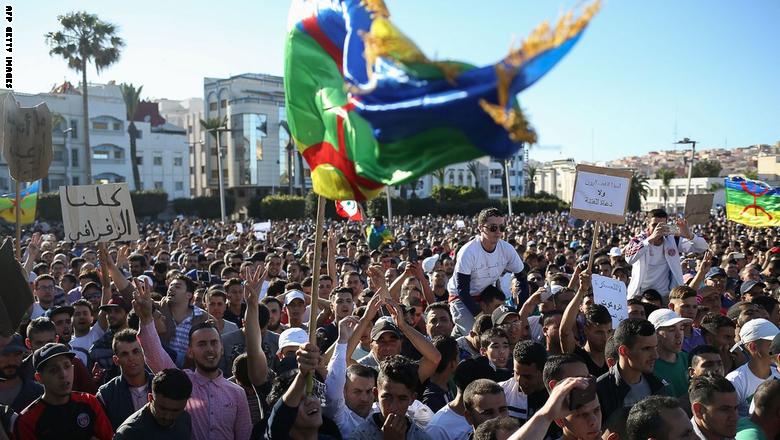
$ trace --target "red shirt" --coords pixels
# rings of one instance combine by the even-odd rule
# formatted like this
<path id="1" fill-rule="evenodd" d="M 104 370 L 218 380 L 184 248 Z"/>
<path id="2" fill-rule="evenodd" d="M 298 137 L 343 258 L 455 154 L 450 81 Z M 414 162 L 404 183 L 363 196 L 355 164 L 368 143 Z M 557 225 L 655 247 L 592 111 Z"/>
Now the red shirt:
<path id="1" fill-rule="evenodd" d="M 52 405 L 39 398 L 22 411 L 16 422 L 14 433 L 17 440 L 36 439 L 40 440 L 53 439 L 89 440 L 94 437 L 100 440 L 111 440 L 114 433 L 110 422 L 97 398 L 91 394 L 76 392 L 72 392 L 69 401 L 62 405 Z"/>

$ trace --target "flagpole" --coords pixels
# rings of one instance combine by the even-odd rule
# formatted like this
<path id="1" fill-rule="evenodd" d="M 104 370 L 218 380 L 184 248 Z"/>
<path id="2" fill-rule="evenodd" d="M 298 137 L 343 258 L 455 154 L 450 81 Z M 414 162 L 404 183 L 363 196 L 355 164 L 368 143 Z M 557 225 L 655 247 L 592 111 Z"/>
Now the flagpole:
<path id="1" fill-rule="evenodd" d="M 388 221 L 387 223 L 388 225 L 392 224 L 392 206 L 390 192 L 389 186 L 385 186 L 385 188 L 387 203 Z"/>
<path id="2" fill-rule="evenodd" d="M 15 195 L 16 205 L 15 213 L 16 221 L 16 256 L 17 260 L 21 261 L 21 182 L 15 181 L 16 186 L 15 187 L 16 191 Z"/>
<path id="3" fill-rule="evenodd" d="M 323 228 L 326 200 L 322 195 L 318 195 L 315 238 L 314 259 L 312 266 L 312 282 L 310 312 L 309 329 L 309 342 L 316 345 L 317 339 L 317 329 L 318 303 L 319 297 L 318 290 L 318 286 L 320 274 L 320 268 L 322 252 Z M 306 385 L 306 394 L 311 396 L 313 388 L 313 372 L 307 376 Z"/>

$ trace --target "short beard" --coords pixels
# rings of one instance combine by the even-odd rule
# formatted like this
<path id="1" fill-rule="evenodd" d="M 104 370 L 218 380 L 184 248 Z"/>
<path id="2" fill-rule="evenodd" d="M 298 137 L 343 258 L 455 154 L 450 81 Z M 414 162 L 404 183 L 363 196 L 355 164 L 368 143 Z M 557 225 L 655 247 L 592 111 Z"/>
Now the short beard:
<path id="1" fill-rule="evenodd" d="M 212 373 L 218 370 L 219 370 L 219 368 L 218 364 L 212 367 L 211 366 L 207 366 L 198 362 L 197 360 L 193 361 L 195 362 L 196 369 L 200 370 L 207 373 Z"/>

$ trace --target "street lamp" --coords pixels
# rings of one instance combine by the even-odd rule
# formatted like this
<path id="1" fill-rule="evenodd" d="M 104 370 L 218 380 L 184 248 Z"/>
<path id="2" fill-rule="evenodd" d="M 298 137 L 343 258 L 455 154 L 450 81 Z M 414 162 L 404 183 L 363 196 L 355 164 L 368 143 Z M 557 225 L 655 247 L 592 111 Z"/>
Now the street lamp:
<path id="1" fill-rule="evenodd" d="M 69 165 L 71 157 L 69 146 L 69 142 L 70 138 L 73 128 L 68 128 L 63 130 L 65 149 L 65 156 L 66 156 L 64 161 L 65 165 L 65 169 L 66 185 L 72 185 L 71 179 L 69 173 L 70 168 Z"/>
<path id="2" fill-rule="evenodd" d="M 687 184 L 686 197 L 689 193 L 690 195 L 691 187 L 692 169 L 695 157 L 695 146 L 697 142 L 690 139 L 686 137 L 681 140 L 676 142 L 676 144 L 691 144 L 692 146 L 690 159 L 689 164 Z"/>

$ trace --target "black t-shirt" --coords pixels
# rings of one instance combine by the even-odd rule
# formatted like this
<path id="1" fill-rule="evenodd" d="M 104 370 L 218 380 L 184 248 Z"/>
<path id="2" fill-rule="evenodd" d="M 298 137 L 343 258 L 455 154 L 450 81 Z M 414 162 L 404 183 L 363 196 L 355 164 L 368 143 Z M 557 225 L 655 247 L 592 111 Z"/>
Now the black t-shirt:
<path id="1" fill-rule="evenodd" d="M 73 392 L 68 402 L 62 405 L 52 405 L 45 402 L 42 398 L 35 401 L 22 412 L 16 421 L 15 430 L 15 438 L 19 440 L 35 439 L 40 440 L 50 439 L 55 440 L 67 439 L 72 440 L 89 440 L 94 437 L 100 440 L 110 440 L 113 436 L 113 428 L 101 405 L 95 396 L 85 393 Z"/>
<path id="2" fill-rule="evenodd" d="M 603 366 L 598 366 L 584 348 L 577 346 L 574 350 L 573 354 L 580 358 L 586 365 L 590 374 L 597 378 L 609 371 L 606 361 Z"/>
<path id="3" fill-rule="evenodd" d="M 428 379 L 424 386 L 424 390 L 422 394 L 421 402 L 426 405 L 435 413 L 445 406 L 453 397 L 448 389 L 443 389 Z"/>

